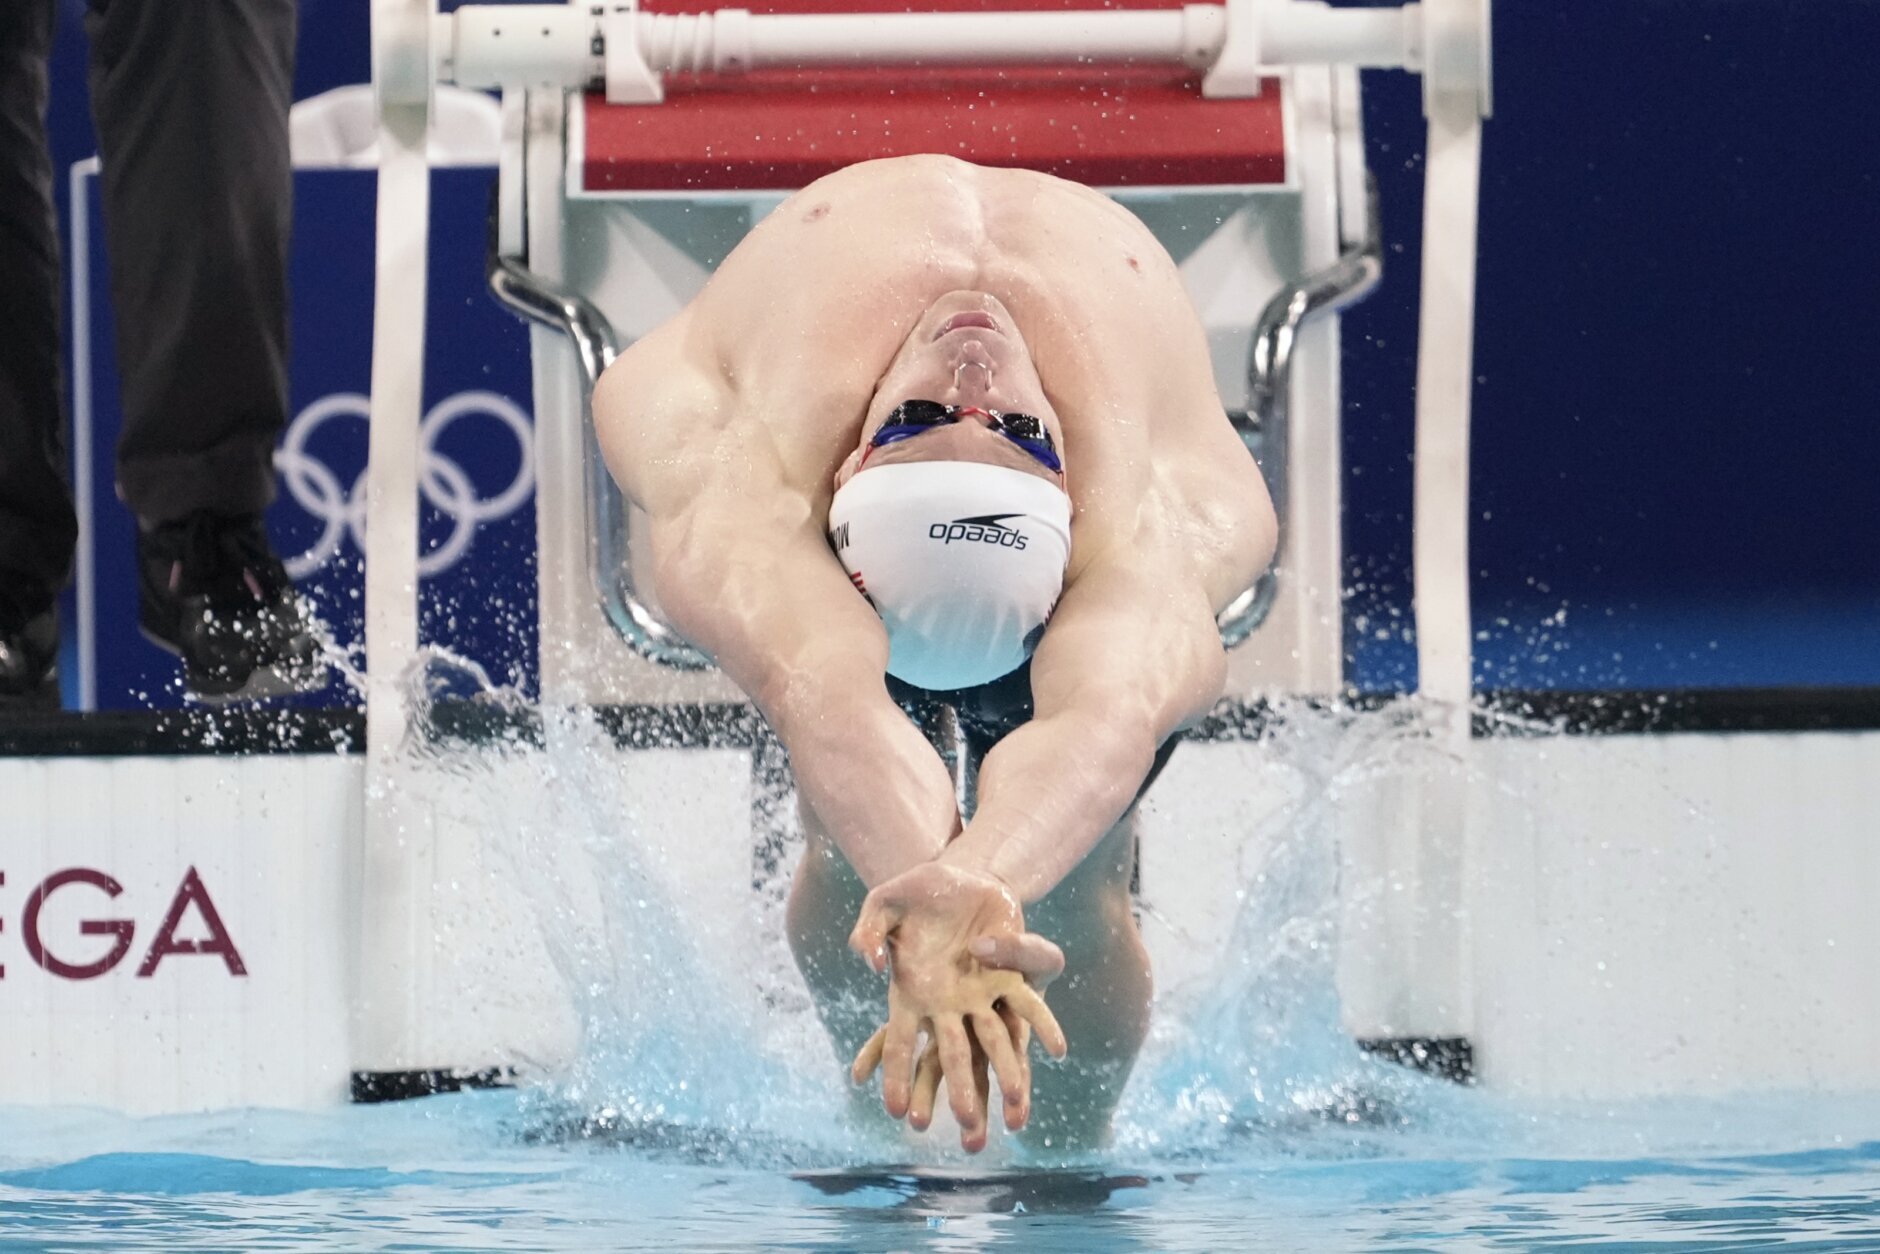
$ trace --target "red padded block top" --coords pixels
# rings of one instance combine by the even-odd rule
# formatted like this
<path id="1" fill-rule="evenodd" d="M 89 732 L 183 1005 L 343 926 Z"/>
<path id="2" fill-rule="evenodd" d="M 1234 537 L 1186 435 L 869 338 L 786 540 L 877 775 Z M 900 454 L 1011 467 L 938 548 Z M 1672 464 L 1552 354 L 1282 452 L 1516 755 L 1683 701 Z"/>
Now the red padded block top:
<path id="1" fill-rule="evenodd" d="M 793 190 L 856 161 L 926 152 L 948 153 L 985 165 L 1033 168 L 1099 187 L 1270 184 L 1284 182 L 1286 170 L 1279 83 L 1270 79 L 1256 99 L 1208 100 L 1200 96 L 1199 76 L 1179 66 L 1056 67 L 775 71 L 720 77 L 667 76 L 665 103 L 651 106 L 608 105 L 599 95 L 585 98 L 580 191 L 588 193 L 703 190 Z M 755 13 L 882 11 L 880 0 L 772 0 L 747 6 Z M 1092 8 L 1054 0 L 921 0 L 920 11 Z M 722 0 L 653 0 L 652 12 L 693 12 L 721 6 Z M 1180 7 L 1155 1 L 1110 7 Z"/>

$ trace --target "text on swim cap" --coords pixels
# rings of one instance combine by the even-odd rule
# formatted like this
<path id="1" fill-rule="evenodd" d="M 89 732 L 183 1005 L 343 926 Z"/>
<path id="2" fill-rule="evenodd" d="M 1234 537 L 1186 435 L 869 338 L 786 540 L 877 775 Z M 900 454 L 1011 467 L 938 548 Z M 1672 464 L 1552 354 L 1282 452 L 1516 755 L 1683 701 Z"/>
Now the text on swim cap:
<path id="1" fill-rule="evenodd" d="M 950 523 L 934 523 L 928 530 L 929 537 L 947 544 L 957 541 L 984 543 L 1021 551 L 1027 547 L 1027 537 L 1015 529 L 1002 525 L 1002 520 L 1025 515 L 1008 513 L 955 520 Z"/>

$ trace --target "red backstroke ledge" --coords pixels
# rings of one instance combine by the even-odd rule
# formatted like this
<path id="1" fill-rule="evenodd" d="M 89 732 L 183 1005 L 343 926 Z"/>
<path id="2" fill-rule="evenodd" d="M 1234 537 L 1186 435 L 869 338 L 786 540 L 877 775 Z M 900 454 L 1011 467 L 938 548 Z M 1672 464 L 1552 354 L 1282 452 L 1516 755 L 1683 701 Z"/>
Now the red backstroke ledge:
<path id="1" fill-rule="evenodd" d="M 709 77 L 668 76 L 665 104 L 616 107 L 593 95 L 583 101 L 585 145 L 580 188 L 587 192 L 792 190 L 857 161 L 921 153 L 945 153 L 985 165 L 1031 168 L 1100 187 L 1275 184 L 1285 181 L 1284 131 L 1278 80 L 1268 80 L 1256 99 L 1212 100 L 1201 97 L 1199 75 L 1180 66 L 1111 66 L 837 69 Z M 917 11 L 1055 10 L 1094 7 L 1041 0 L 922 0 Z M 755 13 L 870 12 L 886 7 L 868 0 L 776 0 L 747 5 Z M 705 0 L 647 4 L 649 11 L 683 13 L 721 7 Z M 1177 1 L 1106 7 L 1179 8 Z"/>

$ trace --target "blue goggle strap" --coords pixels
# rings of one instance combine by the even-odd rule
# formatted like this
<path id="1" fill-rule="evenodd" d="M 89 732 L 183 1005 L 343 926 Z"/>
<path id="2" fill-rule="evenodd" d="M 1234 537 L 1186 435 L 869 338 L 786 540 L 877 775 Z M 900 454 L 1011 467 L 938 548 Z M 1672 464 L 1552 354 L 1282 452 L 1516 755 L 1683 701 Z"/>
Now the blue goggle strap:
<path id="1" fill-rule="evenodd" d="M 949 423 L 887 424 L 877 430 L 870 442 L 871 447 L 878 448 L 908 439 Z M 1004 437 L 1055 473 L 1062 473 L 1061 461 L 1054 449 L 1044 442 L 1015 436 L 1002 428 L 995 428 Z"/>

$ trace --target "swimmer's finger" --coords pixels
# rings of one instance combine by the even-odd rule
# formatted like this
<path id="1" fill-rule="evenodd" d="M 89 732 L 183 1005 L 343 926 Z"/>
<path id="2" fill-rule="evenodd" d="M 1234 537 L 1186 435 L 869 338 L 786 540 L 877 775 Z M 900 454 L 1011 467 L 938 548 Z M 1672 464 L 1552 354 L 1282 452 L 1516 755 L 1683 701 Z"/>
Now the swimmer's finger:
<path id="1" fill-rule="evenodd" d="M 995 1007 L 998 1016 L 1009 1034 L 1013 1047 L 1019 1082 L 1024 1092 L 1024 1102 L 1021 1114 L 1021 1125 L 1028 1120 L 1030 1109 L 1032 1072 L 1028 1049 L 1031 1035 L 1030 1026 L 1014 1011 L 1001 1000 Z"/>
<path id="2" fill-rule="evenodd" d="M 975 1045 L 973 1049 L 973 1072 L 977 1105 L 983 1119 L 982 1132 L 988 1131 L 991 1118 L 989 1067 L 989 1060 L 986 1054 Z"/>
<path id="3" fill-rule="evenodd" d="M 858 1052 L 852 1064 L 851 1075 L 852 1083 L 860 1085 L 866 1082 L 881 1063 L 887 1035 L 887 1028 L 885 1025 L 873 1034 Z"/>
<path id="4" fill-rule="evenodd" d="M 1061 1059 L 1068 1053 L 1068 1044 L 1060 1026 L 1040 995 L 1027 986 L 1021 986 L 1004 995 L 1004 1001 L 1035 1030 L 1041 1043 L 1054 1058 Z"/>
<path id="5" fill-rule="evenodd" d="M 999 935 L 978 937 L 969 944 L 969 952 L 987 966 L 1017 972 L 1036 988 L 1041 989 L 1062 974 L 1065 964 L 1064 952 L 1055 944 L 1037 933 L 1025 933 L 1017 935 Z"/>
<path id="6" fill-rule="evenodd" d="M 931 1044 L 922 1054 L 916 1070 L 907 1118 L 910 1125 L 917 1131 L 925 1131 L 931 1124 L 942 1074 L 942 1069 L 937 1048 Z"/>
<path id="7" fill-rule="evenodd" d="M 918 1022 L 910 1015 L 892 1015 L 884 1031 L 882 1095 L 885 1109 L 895 1119 L 906 1118 L 910 1097 L 910 1079 L 914 1064 Z"/>
<path id="8" fill-rule="evenodd" d="M 961 1021 L 950 1016 L 935 1022 L 934 1026 L 951 1109 L 960 1126 L 962 1147 L 973 1153 L 985 1146 L 987 1132 L 983 1111 L 978 1100 L 976 1079 L 973 1075 L 973 1055 L 966 1029 Z"/>
<path id="9" fill-rule="evenodd" d="M 848 941 L 850 948 L 864 959 L 879 974 L 888 968 L 888 935 L 900 921 L 902 911 L 900 906 L 881 896 L 878 889 L 870 892 L 864 902 Z"/>
<path id="10" fill-rule="evenodd" d="M 972 1025 L 979 1045 L 997 1076 L 1003 1101 L 1005 1123 L 1009 1130 L 1021 1128 L 1024 1122 L 1020 1112 L 1024 1109 L 1026 1092 L 1019 1079 L 1019 1071 L 1008 1026 L 992 1011 L 978 1011 L 972 1015 Z"/>

